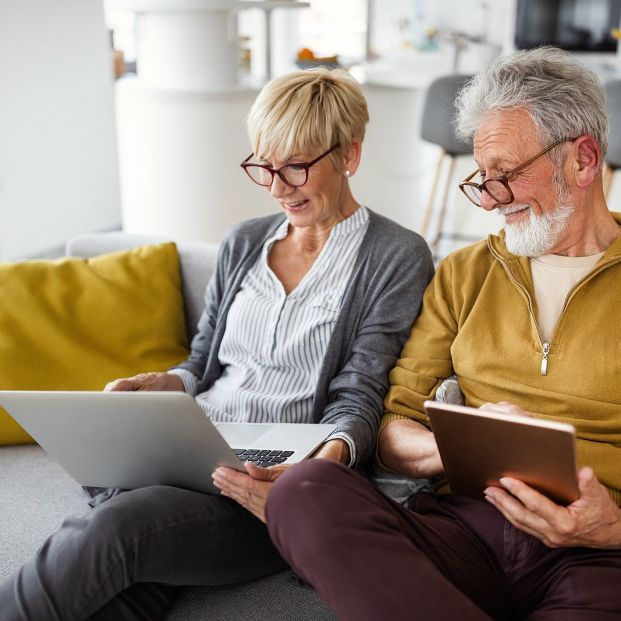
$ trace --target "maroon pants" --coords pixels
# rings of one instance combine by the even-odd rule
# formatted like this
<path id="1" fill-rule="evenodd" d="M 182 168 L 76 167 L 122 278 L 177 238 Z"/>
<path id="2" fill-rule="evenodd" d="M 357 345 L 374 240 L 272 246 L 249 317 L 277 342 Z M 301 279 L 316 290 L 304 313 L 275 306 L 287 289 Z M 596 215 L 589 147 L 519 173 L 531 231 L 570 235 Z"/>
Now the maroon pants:
<path id="1" fill-rule="evenodd" d="M 510 525 L 496 509 L 484 501 L 476 501 L 453 495 L 438 498 L 425 494 L 417 495 L 408 510 L 388 499 L 358 474 L 328 460 L 308 460 L 291 469 L 276 481 L 267 503 L 267 520 L 272 540 L 300 576 L 314 585 L 341 621 L 459 620 L 463 621 L 527 619 L 531 621 L 609 621 L 621 619 L 621 551 L 583 548 L 552 549 Z"/>

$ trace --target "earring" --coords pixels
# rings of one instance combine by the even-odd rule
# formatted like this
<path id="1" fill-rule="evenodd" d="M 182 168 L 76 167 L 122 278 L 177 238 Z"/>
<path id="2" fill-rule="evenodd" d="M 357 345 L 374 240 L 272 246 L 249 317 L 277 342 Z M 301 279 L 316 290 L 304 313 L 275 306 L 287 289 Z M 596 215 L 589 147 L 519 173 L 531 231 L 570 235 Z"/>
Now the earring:
<path id="1" fill-rule="evenodd" d="M 344 176 L 349 178 L 351 175 L 351 171 L 348 169 L 346 169 L 344 173 Z"/>

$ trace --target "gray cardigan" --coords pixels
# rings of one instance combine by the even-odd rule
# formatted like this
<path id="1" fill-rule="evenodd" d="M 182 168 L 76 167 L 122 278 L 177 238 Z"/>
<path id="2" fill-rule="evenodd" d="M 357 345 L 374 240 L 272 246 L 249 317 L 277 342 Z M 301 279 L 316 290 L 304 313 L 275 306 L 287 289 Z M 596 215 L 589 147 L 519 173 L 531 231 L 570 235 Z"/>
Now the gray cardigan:
<path id="1" fill-rule="evenodd" d="M 348 434 L 356 444 L 356 466 L 360 466 L 372 455 L 383 409 L 383 402 L 388 386 L 388 373 L 393 366 L 421 305 L 423 293 L 433 274 L 433 265 L 429 248 L 420 236 L 369 210 L 369 225 L 354 266 L 337 320 L 323 360 L 313 403 L 313 421 L 336 424 L 337 430 Z M 242 222 L 229 231 L 220 247 L 216 269 L 206 290 L 204 310 L 198 324 L 198 331 L 191 344 L 191 353 L 188 360 L 177 366 L 190 371 L 199 378 L 198 392 L 206 391 L 222 373 L 218 353 L 225 329 L 228 312 L 246 274 L 259 256 L 265 240 L 272 236 L 284 219 L 282 214 Z"/>

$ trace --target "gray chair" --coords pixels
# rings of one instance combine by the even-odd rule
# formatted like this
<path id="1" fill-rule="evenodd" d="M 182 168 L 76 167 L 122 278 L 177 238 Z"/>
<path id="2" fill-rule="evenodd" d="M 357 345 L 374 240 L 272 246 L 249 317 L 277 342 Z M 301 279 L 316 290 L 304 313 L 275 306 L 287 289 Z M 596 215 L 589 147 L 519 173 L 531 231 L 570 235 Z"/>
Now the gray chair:
<path id="1" fill-rule="evenodd" d="M 421 138 L 442 148 L 437 162 L 430 197 L 423 218 L 421 233 L 429 242 L 435 256 L 441 239 L 449 237 L 454 240 L 477 241 L 458 234 L 448 234 L 443 230 L 447 207 L 450 185 L 454 180 L 456 156 L 472 154 L 472 141 L 464 142 L 458 140 L 455 133 L 455 100 L 459 92 L 472 76 L 460 74 L 455 74 L 438 78 L 431 83 L 426 93 L 421 124 Z M 437 199 L 438 187 L 444 166 L 443 165 L 447 157 L 449 161 L 449 168 L 437 215 L 435 233 L 431 234 L 429 230 Z"/>
<path id="2" fill-rule="evenodd" d="M 608 197 L 612 184 L 614 173 L 621 168 L 621 79 L 605 83 L 606 91 L 607 109 L 609 117 L 609 130 L 608 149 L 605 160 L 606 168 L 604 178 L 604 188 L 605 196 Z"/>

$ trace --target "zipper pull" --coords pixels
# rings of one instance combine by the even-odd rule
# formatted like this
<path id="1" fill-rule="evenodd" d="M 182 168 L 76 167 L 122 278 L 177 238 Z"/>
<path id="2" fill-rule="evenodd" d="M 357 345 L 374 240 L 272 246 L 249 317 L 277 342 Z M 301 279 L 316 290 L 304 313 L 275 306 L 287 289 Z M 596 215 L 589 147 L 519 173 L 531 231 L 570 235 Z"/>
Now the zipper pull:
<path id="1" fill-rule="evenodd" d="M 548 359 L 548 355 L 550 350 L 550 346 L 549 342 L 545 342 L 542 344 L 543 348 L 543 354 L 540 371 L 542 376 L 547 376 Z"/>

